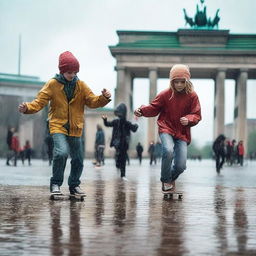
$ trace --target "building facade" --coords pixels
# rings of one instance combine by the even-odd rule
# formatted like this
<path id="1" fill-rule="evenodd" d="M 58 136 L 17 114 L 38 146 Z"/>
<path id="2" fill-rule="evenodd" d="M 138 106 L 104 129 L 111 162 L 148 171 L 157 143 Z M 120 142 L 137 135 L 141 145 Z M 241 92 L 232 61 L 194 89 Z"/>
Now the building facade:
<path id="1" fill-rule="evenodd" d="M 150 87 L 149 102 L 157 95 L 157 78 L 168 78 L 170 68 L 175 64 L 180 63 L 189 65 L 193 79 L 213 79 L 215 83 L 214 106 L 214 139 L 220 134 L 225 132 L 224 127 L 225 99 L 225 79 L 231 79 L 235 80 L 234 134 L 238 140 L 242 139 L 247 144 L 246 100 L 247 79 L 256 79 L 256 35 L 248 34 L 230 34 L 229 30 L 185 29 L 180 29 L 176 32 L 124 31 L 117 31 L 119 41 L 116 45 L 108 47 L 116 61 L 117 83 L 115 93 L 115 105 L 121 102 L 126 103 L 131 114 L 133 110 L 133 80 L 136 78 L 148 78 Z M 157 132 L 155 118 L 149 118 L 148 123 L 148 143 L 152 140 L 157 140 Z"/>

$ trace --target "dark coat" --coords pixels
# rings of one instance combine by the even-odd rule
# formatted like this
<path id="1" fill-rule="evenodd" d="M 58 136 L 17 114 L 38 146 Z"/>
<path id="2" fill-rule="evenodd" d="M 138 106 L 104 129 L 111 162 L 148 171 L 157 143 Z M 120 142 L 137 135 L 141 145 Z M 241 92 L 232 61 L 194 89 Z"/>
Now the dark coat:
<path id="1" fill-rule="evenodd" d="M 217 155 L 225 155 L 225 141 L 226 137 L 223 135 L 219 135 L 214 142 L 212 148 L 216 156 Z"/>
<path id="2" fill-rule="evenodd" d="M 105 145 L 105 136 L 103 130 L 99 129 L 100 130 L 97 130 L 96 134 L 95 145 Z"/>
<path id="3" fill-rule="evenodd" d="M 136 147 L 137 154 L 140 155 L 142 154 L 143 150 L 143 148 L 141 144 L 138 144 Z"/>
<path id="4" fill-rule="evenodd" d="M 6 141 L 9 149 L 11 150 L 12 141 L 13 133 L 9 128 L 7 135 L 7 137 Z"/>
<path id="5" fill-rule="evenodd" d="M 127 109 L 125 104 L 121 103 L 116 108 L 114 112 L 114 113 L 118 118 L 111 121 L 107 121 L 107 119 L 103 119 L 104 123 L 105 126 L 109 127 L 113 127 L 112 136 L 110 144 L 110 147 L 114 147 L 117 149 L 122 149 L 126 150 L 129 148 L 129 144 L 131 132 L 136 132 L 138 128 L 138 124 L 132 124 L 131 122 L 126 120 L 126 117 Z"/>

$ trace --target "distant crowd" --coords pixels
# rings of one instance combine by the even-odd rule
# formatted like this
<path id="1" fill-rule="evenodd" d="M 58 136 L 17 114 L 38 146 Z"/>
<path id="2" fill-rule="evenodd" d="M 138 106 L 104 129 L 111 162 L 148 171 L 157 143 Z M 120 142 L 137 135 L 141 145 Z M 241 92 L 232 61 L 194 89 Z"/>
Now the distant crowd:
<path id="1" fill-rule="evenodd" d="M 225 137 L 225 135 L 221 134 L 216 139 L 213 144 L 212 148 L 215 156 L 216 164 L 216 172 L 217 170 L 218 174 L 226 161 L 227 165 L 232 166 L 233 164 L 237 164 L 241 166 L 243 166 L 244 158 L 245 151 L 243 141 L 241 140 L 237 143 L 236 139 L 231 140 Z"/>
<path id="2" fill-rule="evenodd" d="M 15 128 L 12 127 L 8 129 L 6 143 L 7 141 L 8 150 L 7 154 L 6 165 L 11 166 L 9 165 L 17 166 L 17 160 L 20 159 L 21 161 L 24 166 L 25 160 L 28 160 L 28 165 L 31 165 L 31 157 L 32 151 L 31 146 L 29 140 L 26 140 L 25 144 L 23 147 L 20 145 L 20 141 L 18 135 L 18 134 L 15 129 Z"/>

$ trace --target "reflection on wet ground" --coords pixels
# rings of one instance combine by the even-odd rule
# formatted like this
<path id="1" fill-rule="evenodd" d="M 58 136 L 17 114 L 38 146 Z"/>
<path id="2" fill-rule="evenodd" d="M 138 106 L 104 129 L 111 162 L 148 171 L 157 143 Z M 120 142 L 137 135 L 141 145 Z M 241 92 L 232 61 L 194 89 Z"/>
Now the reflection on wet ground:
<path id="1" fill-rule="evenodd" d="M 189 169 L 181 176 L 177 185 L 178 189 L 184 193 L 183 201 L 164 199 L 160 191 L 159 174 L 160 165 L 150 167 L 146 159 L 141 167 L 135 159 L 127 169 L 128 181 L 121 181 L 111 159 L 103 168 L 94 169 L 88 160 L 85 164 L 85 173 L 82 187 L 86 190 L 87 196 L 84 202 L 66 201 L 50 201 L 48 194 L 48 177 L 50 172 L 47 164 L 40 161 L 34 161 L 33 167 L 4 167 L 4 161 L 0 161 L 1 168 L 0 175 L 0 235 L 0 255 L 121 255 L 224 255 L 256 255 L 256 214 L 255 162 L 248 162 L 245 167 L 225 167 L 219 176 L 215 172 L 214 163 L 210 161 L 194 162 L 188 162 Z M 68 192 L 66 184 L 63 191 Z M 42 186 L 35 186 L 38 182 Z"/>

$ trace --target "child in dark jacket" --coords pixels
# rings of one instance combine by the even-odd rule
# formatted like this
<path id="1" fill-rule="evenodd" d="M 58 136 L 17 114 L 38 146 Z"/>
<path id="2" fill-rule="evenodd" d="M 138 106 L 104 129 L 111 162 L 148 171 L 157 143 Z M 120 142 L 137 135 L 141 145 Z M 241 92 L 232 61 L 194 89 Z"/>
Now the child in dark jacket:
<path id="1" fill-rule="evenodd" d="M 159 93 L 153 101 L 147 106 L 142 106 L 135 110 L 134 114 L 139 117 L 143 116 L 150 117 L 159 116 L 157 122 L 159 129 L 159 134 L 162 144 L 162 160 L 161 171 L 162 190 L 163 194 L 175 191 L 175 181 L 186 168 L 187 152 L 187 145 L 191 142 L 190 128 L 198 123 L 201 119 L 201 110 L 199 100 L 197 95 L 190 80 L 191 75 L 189 69 L 186 65 L 178 64 L 179 65 L 174 65 L 170 71 L 170 87 Z"/>
<path id="2" fill-rule="evenodd" d="M 214 151 L 216 164 L 216 169 L 217 173 L 220 173 L 220 169 L 222 168 L 225 161 L 225 141 L 226 137 L 222 134 L 220 134 L 215 140 L 212 147 L 213 151 Z"/>
<path id="3" fill-rule="evenodd" d="M 129 121 L 126 120 L 127 111 L 127 107 L 123 102 L 116 107 L 114 113 L 118 118 L 111 121 L 107 121 L 107 117 L 104 115 L 102 116 L 104 123 L 105 126 L 109 127 L 113 127 L 111 143 L 110 141 L 110 147 L 114 147 L 116 151 L 116 168 L 120 168 L 121 174 L 121 178 L 126 180 L 126 159 L 127 153 L 129 146 L 131 131 L 135 133 L 138 128 L 138 124 L 133 124 Z"/>

